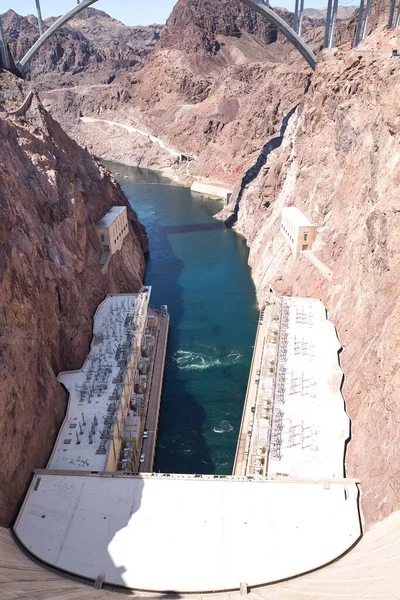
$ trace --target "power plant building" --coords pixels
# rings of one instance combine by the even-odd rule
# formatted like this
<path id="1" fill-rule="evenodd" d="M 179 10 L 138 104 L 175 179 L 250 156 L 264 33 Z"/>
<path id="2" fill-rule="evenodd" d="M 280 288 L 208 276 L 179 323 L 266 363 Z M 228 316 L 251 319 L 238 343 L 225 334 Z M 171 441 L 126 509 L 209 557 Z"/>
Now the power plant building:
<path id="1" fill-rule="evenodd" d="M 294 259 L 298 259 L 300 256 L 302 251 L 311 250 L 313 242 L 316 236 L 316 228 L 298 208 L 292 206 L 290 207 L 284 207 L 282 210 L 281 231 L 288 241 L 291 248 Z"/>
<path id="2" fill-rule="evenodd" d="M 113 254 L 121 249 L 124 239 L 128 234 L 129 230 L 128 226 L 127 209 L 125 206 L 115 206 L 108 211 L 96 225 L 97 233 L 103 252 L 109 252 Z"/>

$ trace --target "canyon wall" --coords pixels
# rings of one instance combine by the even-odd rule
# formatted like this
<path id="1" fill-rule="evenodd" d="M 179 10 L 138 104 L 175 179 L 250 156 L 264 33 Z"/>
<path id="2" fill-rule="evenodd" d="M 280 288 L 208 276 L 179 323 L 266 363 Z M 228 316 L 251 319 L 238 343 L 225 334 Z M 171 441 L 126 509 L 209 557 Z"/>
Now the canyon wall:
<path id="1" fill-rule="evenodd" d="M 363 515 L 368 525 L 399 508 L 400 478 L 397 467 L 400 419 L 397 386 L 399 379 L 399 272 L 398 227 L 399 96 L 398 61 L 390 56 L 390 49 L 400 47 L 398 32 L 384 28 L 389 2 L 373 5 L 370 22 L 371 35 L 354 51 L 348 42 L 353 38 L 356 17 L 338 28 L 338 43 L 344 43 L 340 49 L 321 51 L 322 26 L 308 29 L 306 38 L 318 53 L 317 73 L 313 74 L 295 50 L 273 33 L 237 0 L 179 0 L 158 43 L 144 68 L 116 84 L 47 92 L 42 97 L 51 112 L 80 143 L 86 143 L 93 153 L 132 164 L 178 169 L 170 155 L 156 148 L 148 138 L 105 124 L 105 120 L 130 125 L 160 136 L 169 146 L 198 156 L 178 174 L 191 180 L 197 175 L 236 188 L 232 203 L 220 218 L 230 218 L 236 209 L 236 228 L 249 240 L 251 264 L 260 304 L 267 298 L 270 283 L 277 292 L 322 298 L 336 327 L 344 349 L 340 356 L 346 379 L 343 391 L 352 424 L 352 436 L 347 455 L 347 474 L 361 479 Z M 319 227 L 313 254 L 334 275 L 332 280 L 325 279 L 305 255 L 295 263 L 279 230 L 281 207 L 292 204 L 296 205 Z M 92 123 L 82 123 L 81 116 L 93 118 Z M 373 56 L 371 49 L 389 52 Z"/>
<path id="2" fill-rule="evenodd" d="M 32 469 L 45 466 L 66 408 L 66 394 L 55 378 L 60 371 L 80 367 L 86 355 L 91 337 L 92 315 L 107 293 L 136 291 L 141 287 L 147 238 L 134 212 L 129 208 L 130 235 L 125 238 L 122 250 L 112 257 L 106 274 L 100 268 L 101 251 L 94 225 L 111 206 L 128 204 L 117 182 L 83 149 L 70 139 L 34 97 L 30 107 L 22 117 L 7 116 L 8 112 L 20 105 L 27 91 L 26 86 L 9 74 L 0 72 L 0 208 L 1 212 L 0 231 L 0 421 L 1 425 L 0 446 L 0 525 L 9 525 L 28 484 Z"/>
<path id="3" fill-rule="evenodd" d="M 308 82 L 311 72 L 306 63 L 278 33 L 274 27 L 238 0 L 179 0 L 161 34 L 160 41 L 143 69 L 114 84 L 92 87 L 83 85 L 66 91 L 58 90 L 43 92 L 41 97 L 46 107 L 78 143 L 84 143 L 95 155 L 147 167 L 173 167 L 174 157 L 154 146 L 148 138 L 105 124 L 106 120 L 139 128 L 161 138 L 172 149 L 199 157 L 182 170 L 183 177 L 200 175 L 233 184 L 255 159 L 262 144 L 279 130 L 282 117 L 299 101 Z M 99 120 L 84 124 L 80 117 L 89 117 Z M 291 13 L 283 11 L 289 21 L 292 17 Z"/>
<path id="4" fill-rule="evenodd" d="M 132 72 L 142 67 L 158 40 L 162 29 L 161 25 L 141 26 L 127 26 L 102 11 L 92 8 L 87 8 L 54 34 L 28 64 L 26 70 L 26 79 L 32 81 L 37 89 L 43 89 L 76 85 L 83 81 L 87 84 L 104 83 L 118 80 L 127 72 Z M 16 62 L 20 60 L 40 36 L 37 18 L 31 14 L 25 17 L 18 14 L 12 9 L 1 15 L 5 38 Z M 45 30 L 53 24 L 56 19 L 52 17 L 43 22 Z"/>
<path id="5" fill-rule="evenodd" d="M 399 182 L 400 178 L 400 113 L 398 60 L 386 55 L 373 55 L 369 53 L 337 50 L 321 54 L 309 90 L 289 122 L 281 147 L 272 152 L 256 178 L 246 188 L 240 200 L 236 228 L 247 238 L 250 249 L 250 262 L 260 304 L 268 298 L 270 284 L 277 293 L 321 298 L 327 308 L 330 320 L 335 323 L 343 348 L 340 358 L 346 377 L 343 391 L 347 410 L 352 421 L 352 435 L 346 454 L 347 476 L 360 478 L 363 515 L 367 524 L 381 519 L 400 507 L 399 443 L 400 425 L 399 387 L 400 325 L 400 208 Z M 294 204 L 319 228 L 312 252 L 333 274 L 332 281 L 324 278 L 305 255 L 294 262 L 289 246 L 280 232 L 281 208 Z"/>

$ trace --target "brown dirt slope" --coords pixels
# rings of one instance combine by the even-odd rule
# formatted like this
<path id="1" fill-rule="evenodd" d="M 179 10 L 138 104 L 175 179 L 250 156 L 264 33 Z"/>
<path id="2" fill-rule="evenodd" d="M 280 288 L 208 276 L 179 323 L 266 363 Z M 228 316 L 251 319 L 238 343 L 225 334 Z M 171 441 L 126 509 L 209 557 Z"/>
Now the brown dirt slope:
<path id="1" fill-rule="evenodd" d="M 122 250 L 112 258 L 108 272 L 103 274 L 99 265 L 101 252 L 94 225 L 112 205 L 126 205 L 126 200 L 118 185 L 88 153 L 69 138 L 35 99 L 24 117 L 7 117 L 5 112 L 0 113 L 0 212 L 0 457 L 0 525 L 9 525 L 28 482 L 32 469 L 45 465 L 66 407 L 66 396 L 56 379 L 59 370 L 80 368 L 87 352 L 91 334 L 91 321 L 94 310 L 107 293 L 133 291 L 140 289 L 144 268 L 143 246 L 146 242 L 145 233 L 134 212 L 130 210 L 130 234 L 125 240 Z M 8 107 L 12 108 L 11 98 L 14 92 L 14 105 L 20 104 L 25 90 L 12 76 L 2 73 L 0 77 L 0 86 L 8 91 Z"/>

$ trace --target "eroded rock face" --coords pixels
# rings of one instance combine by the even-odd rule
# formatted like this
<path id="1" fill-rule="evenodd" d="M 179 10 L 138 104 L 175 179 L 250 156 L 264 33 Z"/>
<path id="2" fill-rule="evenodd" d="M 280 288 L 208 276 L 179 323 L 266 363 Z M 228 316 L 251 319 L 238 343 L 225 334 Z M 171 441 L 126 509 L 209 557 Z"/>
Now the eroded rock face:
<path id="1" fill-rule="evenodd" d="M 7 117 L 0 112 L 0 314 L 0 457 L 0 525 L 8 526 L 23 495 L 33 469 L 45 466 L 66 408 L 66 395 L 55 376 L 62 370 L 79 368 L 85 357 L 91 337 L 92 315 L 107 293 L 132 292 L 141 288 L 147 237 L 134 212 L 129 208 L 130 235 L 125 238 L 122 250 L 112 257 L 107 274 L 102 272 L 99 264 L 101 252 L 94 225 L 111 206 L 128 204 L 116 181 L 83 149 L 73 142 L 35 99 L 24 117 Z M 15 90 L 14 105 L 20 104 L 24 91 L 11 75 L 2 73 L 0 77 L 0 87 Z M 11 92 L 7 96 L 8 108 L 12 108 Z"/>
<path id="2" fill-rule="evenodd" d="M 33 81 L 36 88 L 48 88 L 75 85 L 83 81 L 87 83 L 107 83 L 119 78 L 123 73 L 134 71 L 142 67 L 148 54 L 152 51 L 159 38 L 162 27 L 158 25 L 129 27 L 99 10 L 92 8 L 87 8 L 54 34 L 38 53 L 28 64 L 26 70 L 26 78 Z M 20 60 L 38 38 L 39 32 L 37 18 L 32 15 L 25 17 L 19 15 L 11 9 L 1 16 L 5 37 L 16 61 Z M 44 20 L 44 28 L 51 26 L 56 19 L 51 18 Z"/>
<path id="3" fill-rule="evenodd" d="M 304 60 L 285 43 L 268 22 L 238 0 L 179 0 L 161 34 L 160 41 L 144 68 L 117 84 L 92 88 L 83 86 L 66 91 L 53 90 L 40 95 L 51 113 L 78 142 L 87 144 L 94 154 L 118 160 L 132 164 L 151 167 L 173 165 L 173 159 L 150 143 L 148 139 L 106 126 L 101 122 L 88 125 L 80 121 L 81 116 L 122 123 L 137 127 L 159 137 L 171 148 L 199 156 L 199 160 L 190 165 L 189 174 L 211 177 L 233 186 L 243 171 L 254 162 L 261 146 L 279 130 L 282 118 L 301 98 L 311 72 Z M 283 11 L 290 22 L 292 14 Z"/>
<path id="4" fill-rule="evenodd" d="M 347 454 L 347 475 L 361 479 L 363 513 L 367 524 L 381 519 L 399 508 L 400 480 L 398 465 L 400 460 L 400 395 L 399 342 L 400 314 L 400 230 L 399 159 L 400 111 L 398 71 L 396 59 L 338 50 L 321 56 L 310 88 L 289 124 L 282 146 L 272 154 L 256 180 L 249 185 L 241 198 L 237 227 L 248 239 L 253 277 L 261 304 L 267 298 L 270 283 L 278 293 L 321 298 L 337 328 L 343 351 L 340 358 L 346 377 L 343 391 L 347 409 L 352 421 L 352 437 Z M 279 231 L 282 205 L 296 205 L 319 229 L 313 252 L 333 273 L 333 281 L 325 280 L 305 257 L 294 262 L 284 237 Z"/>

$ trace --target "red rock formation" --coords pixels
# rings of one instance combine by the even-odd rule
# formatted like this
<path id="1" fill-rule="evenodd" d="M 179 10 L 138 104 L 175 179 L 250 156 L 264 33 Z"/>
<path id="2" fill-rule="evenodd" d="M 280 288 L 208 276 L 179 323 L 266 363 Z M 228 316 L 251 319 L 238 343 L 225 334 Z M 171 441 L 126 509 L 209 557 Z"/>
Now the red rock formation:
<path id="1" fill-rule="evenodd" d="M 114 19 L 102 11 L 92 8 L 87 8 L 54 34 L 35 57 L 27 64 L 26 79 L 34 81 L 37 88 L 57 87 L 75 85 L 82 81 L 86 83 L 105 83 L 118 78 L 127 71 L 131 72 L 142 67 L 148 54 L 152 51 L 163 27 L 158 25 L 129 27 Z M 20 60 L 38 38 L 39 34 L 37 18 L 32 15 L 25 17 L 19 15 L 12 9 L 1 15 L 4 33 L 15 60 Z M 50 27 L 56 18 L 51 18 L 44 21 L 44 28 Z"/>
<path id="2" fill-rule="evenodd" d="M 397 60 L 384 55 L 378 56 L 338 50 L 321 55 L 310 89 L 290 123 L 282 146 L 272 154 L 259 176 L 247 189 L 241 198 L 237 227 L 247 238 L 250 248 L 250 263 L 260 302 L 268 296 L 269 283 L 280 293 L 321 298 L 327 307 L 330 319 L 335 323 L 343 348 L 341 361 L 346 377 L 343 393 L 352 423 L 352 436 L 347 455 L 347 475 L 360 478 L 363 514 L 367 524 L 383 518 L 399 507 L 400 487 L 399 461 L 400 407 L 399 395 L 400 261 L 399 233 L 400 221 L 398 182 L 400 178 L 398 140 L 400 133 L 400 111 Z M 306 258 L 294 261 L 289 248 L 279 231 L 282 206 L 293 204 L 301 209 L 319 228 L 313 252 L 333 273 L 333 281 L 325 280 Z"/>
<path id="3" fill-rule="evenodd" d="M 156 153 L 146 139 L 147 148 L 138 136 L 123 134 L 102 124 L 82 125 L 79 121 L 80 115 L 110 120 L 138 127 L 162 138 L 168 146 L 184 152 L 198 154 L 199 162 L 191 165 L 191 173 L 220 179 L 230 184 L 235 183 L 240 175 L 255 159 L 261 146 L 279 129 L 282 118 L 301 98 L 310 76 L 310 70 L 302 58 L 278 37 L 278 42 L 270 43 L 277 37 L 276 30 L 265 20 L 238 0 L 179 0 L 162 32 L 159 45 L 142 70 L 128 77 L 124 83 L 96 88 L 95 94 L 89 87 L 74 88 L 65 92 L 56 91 L 42 94 L 43 100 L 53 115 L 79 143 L 86 143 L 94 154 L 121 160 L 122 148 L 126 163 L 135 164 L 140 160 L 142 166 L 164 166 L 173 162 L 168 156 Z"/>
<path id="4" fill-rule="evenodd" d="M 117 183 L 88 153 L 69 138 L 35 98 L 24 117 L 7 117 L 0 112 L 0 214 L 0 426 L 0 525 L 9 525 L 29 480 L 32 469 L 45 465 L 66 407 L 66 395 L 56 379 L 59 370 L 80 368 L 87 351 L 91 336 L 91 321 L 94 310 L 107 293 L 133 291 L 140 289 L 144 268 L 143 248 L 146 242 L 145 232 L 133 211 L 129 210 L 130 234 L 124 241 L 122 250 L 112 257 L 107 274 L 102 273 L 99 264 L 101 252 L 94 225 L 111 206 L 128 204 Z M 0 75 L 0 87 L 8 90 L 8 108 L 12 106 L 13 87 L 15 105 L 21 104 L 22 92 L 17 89 L 21 84 L 5 73 Z"/>

